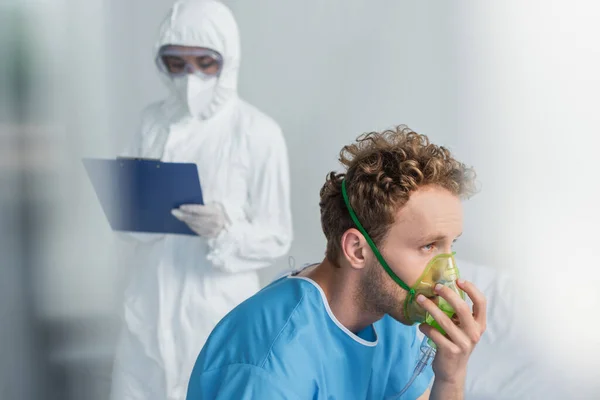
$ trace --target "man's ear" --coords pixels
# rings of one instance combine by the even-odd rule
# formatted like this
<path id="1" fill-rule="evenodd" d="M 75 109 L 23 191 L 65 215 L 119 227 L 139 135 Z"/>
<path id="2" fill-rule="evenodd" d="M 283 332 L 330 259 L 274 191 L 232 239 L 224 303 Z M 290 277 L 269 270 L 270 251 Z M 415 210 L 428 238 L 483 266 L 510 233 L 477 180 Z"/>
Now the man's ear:
<path id="1" fill-rule="evenodd" d="M 352 268 L 361 269 L 366 266 L 367 252 L 368 243 L 366 241 L 363 235 L 356 229 L 353 228 L 346 231 L 341 238 L 341 246 L 343 257 L 345 258 Z"/>

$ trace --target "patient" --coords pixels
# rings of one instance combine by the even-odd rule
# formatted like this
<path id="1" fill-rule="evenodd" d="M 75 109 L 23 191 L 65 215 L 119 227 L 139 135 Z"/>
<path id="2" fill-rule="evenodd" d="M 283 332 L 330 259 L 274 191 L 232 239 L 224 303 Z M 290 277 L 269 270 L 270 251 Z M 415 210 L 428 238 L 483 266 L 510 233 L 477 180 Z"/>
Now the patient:
<path id="1" fill-rule="evenodd" d="M 463 230 L 462 200 L 474 194 L 474 171 L 455 159 L 445 148 L 429 143 L 428 138 L 402 126 L 394 130 L 363 135 L 354 143 L 342 148 L 340 160 L 346 168 L 346 173 L 330 173 L 321 191 L 321 223 L 327 240 L 326 257 L 322 262 L 277 280 L 233 310 L 214 329 L 198 358 L 190 379 L 187 399 L 381 399 L 394 396 L 408 386 L 403 399 L 463 399 L 467 361 L 486 328 L 486 298 L 472 283 L 458 280 L 457 284 L 473 301 L 473 311 L 459 295 L 446 286 L 437 285 L 427 297 L 416 289 L 432 259 L 453 260 L 452 246 Z M 438 346 L 432 367 L 428 367 L 409 384 L 420 355 L 420 340 L 413 316 L 418 309 L 429 314 L 446 335 L 426 324 L 418 328 Z M 437 305 L 444 302 L 455 310 L 456 325 Z"/>

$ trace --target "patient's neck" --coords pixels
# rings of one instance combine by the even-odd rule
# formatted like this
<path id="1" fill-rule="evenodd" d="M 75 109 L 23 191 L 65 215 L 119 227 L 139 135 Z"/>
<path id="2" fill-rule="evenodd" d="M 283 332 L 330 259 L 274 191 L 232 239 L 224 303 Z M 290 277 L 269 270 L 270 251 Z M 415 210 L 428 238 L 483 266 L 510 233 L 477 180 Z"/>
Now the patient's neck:
<path id="1" fill-rule="evenodd" d="M 326 258 L 323 262 L 316 266 L 308 268 L 300 273 L 299 276 L 304 276 L 314 281 L 321 287 L 324 292 L 332 312 L 339 322 L 352 332 L 356 334 L 383 317 L 383 315 L 364 311 L 368 308 L 361 304 L 361 296 L 358 295 L 360 282 L 360 271 L 355 270 L 348 266 L 337 267 Z"/>

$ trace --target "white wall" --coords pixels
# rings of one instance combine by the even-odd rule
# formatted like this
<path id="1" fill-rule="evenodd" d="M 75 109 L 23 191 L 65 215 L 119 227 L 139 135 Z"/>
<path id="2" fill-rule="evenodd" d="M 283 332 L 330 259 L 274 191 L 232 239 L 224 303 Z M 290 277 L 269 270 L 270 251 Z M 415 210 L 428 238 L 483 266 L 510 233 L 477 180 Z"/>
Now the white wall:
<path id="1" fill-rule="evenodd" d="M 242 36 L 242 61 L 240 91 L 244 97 L 267 111 L 282 125 L 289 148 L 291 164 L 295 240 L 290 253 L 298 266 L 304 263 L 320 261 L 324 253 L 325 240 L 321 232 L 318 206 L 320 189 L 328 172 L 340 168 L 336 158 L 341 148 L 363 132 L 382 129 L 405 123 L 418 132 L 428 134 L 434 141 L 453 147 L 460 146 L 457 129 L 457 109 L 461 91 L 457 84 L 455 28 L 459 25 L 454 6 L 446 3 L 418 3 L 391 1 L 322 1 L 286 2 L 269 0 L 260 2 L 228 1 L 238 20 Z M 477 254 L 468 247 L 462 247 L 465 256 Z M 273 269 L 288 267 L 286 259 Z M 476 243 L 469 234 L 467 229 L 466 241 Z"/>

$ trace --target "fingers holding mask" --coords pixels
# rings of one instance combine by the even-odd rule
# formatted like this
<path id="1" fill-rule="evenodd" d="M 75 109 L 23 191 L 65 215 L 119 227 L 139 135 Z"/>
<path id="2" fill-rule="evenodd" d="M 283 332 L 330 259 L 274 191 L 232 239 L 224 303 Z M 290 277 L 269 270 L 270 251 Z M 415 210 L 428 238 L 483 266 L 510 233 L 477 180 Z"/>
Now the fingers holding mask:
<path id="1" fill-rule="evenodd" d="M 435 343 L 438 347 L 442 347 L 455 346 L 450 339 L 435 328 L 427 324 L 423 323 L 418 326 L 418 328 L 421 332 Z"/>
<path id="2" fill-rule="evenodd" d="M 427 311 L 446 333 L 449 338 L 453 340 L 459 339 L 461 335 L 459 327 L 455 325 L 449 317 L 430 299 L 420 294 L 417 297 L 417 302 Z M 438 343 L 435 332 L 439 333 L 439 339 L 443 338 L 445 341 L 449 340 L 435 329 L 425 324 L 421 324 L 421 328 L 429 330 L 430 327 L 434 336 L 427 335 L 424 330 L 423 332 L 439 346 L 444 344 L 442 343 Z"/>
<path id="3" fill-rule="evenodd" d="M 481 336 L 485 330 L 486 324 L 486 302 L 485 297 L 472 283 L 461 281 L 457 285 L 470 297 L 474 304 L 474 312 L 472 312 L 470 307 L 458 294 L 448 287 L 441 285 L 436 286 L 436 293 L 450 304 L 455 312 L 455 316 L 451 320 L 432 300 L 419 296 L 417 299 L 442 328 L 446 333 L 449 339 L 464 348 L 471 348 L 479 342 Z M 423 327 L 434 336 L 438 336 L 428 328 Z M 429 336 L 433 341 L 437 343 L 436 337 Z"/>
<path id="4" fill-rule="evenodd" d="M 466 332 L 471 332 L 474 336 L 474 333 L 479 331 L 478 325 L 474 318 L 472 311 L 468 304 L 454 291 L 448 287 L 440 284 L 435 286 L 435 292 L 448 303 L 451 305 L 455 312 L 455 320 L 453 324 L 457 325 Z"/>
<path id="5" fill-rule="evenodd" d="M 462 280 L 458 280 L 457 283 L 460 289 L 464 291 L 473 302 L 473 316 L 480 328 L 482 333 L 485 331 L 487 323 L 487 300 L 484 294 L 471 282 Z"/>

